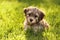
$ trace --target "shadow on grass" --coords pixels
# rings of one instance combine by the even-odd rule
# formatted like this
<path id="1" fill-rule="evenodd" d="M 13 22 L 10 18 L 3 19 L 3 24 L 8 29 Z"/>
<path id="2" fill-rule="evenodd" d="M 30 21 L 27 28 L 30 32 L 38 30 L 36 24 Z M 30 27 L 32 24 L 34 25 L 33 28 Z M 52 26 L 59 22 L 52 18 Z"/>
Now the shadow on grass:
<path id="1" fill-rule="evenodd" d="M 60 5 L 60 0 L 51 0 L 54 4 L 59 5 Z"/>
<path id="2" fill-rule="evenodd" d="M 35 32 L 31 30 L 27 30 L 25 34 L 26 36 L 26 40 L 43 40 L 44 39 L 43 34 L 44 31 L 42 30 L 38 32 L 35 33 Z"/>
<path id="3" fill-rule="evenodd" d="M 51 2 L 51 4 L 60 5 L 60 0 L 18 0 L 18 2 L 20 2 L 27 3 L 30 7 L 30 5 L 34 5 L 37 6 L 35 5 L 46 4 L 44 3 L 48 4 L 46 3 L 50 4 Z"/>
<path id="4" fill-rule="evenodd" d="M 39 5 L 40 3 L 44 3 L 46 1 L 42 0 L 18 0 L 18 2 L 21 2 L 26 3 L 30 6 L 31 5 Z"/>

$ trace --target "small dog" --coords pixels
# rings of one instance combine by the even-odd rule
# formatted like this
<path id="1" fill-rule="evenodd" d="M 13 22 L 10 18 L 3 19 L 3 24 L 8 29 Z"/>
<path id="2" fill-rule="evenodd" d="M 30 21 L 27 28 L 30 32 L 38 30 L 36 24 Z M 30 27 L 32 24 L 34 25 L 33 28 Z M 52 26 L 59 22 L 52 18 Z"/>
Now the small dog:
<path id="1" fill-rule="evenodd" d="M 42 29 L 47 28 L 48 30 L 49 24 L 43 19 L 45 15 L 44 14 L 42 11 L 35 7 L 27 7 L 29 8 L 24 8 L 25 17 L 26 17 L 24 24 L 24 28 L 25 30 L 33 28 L 32 29 L 36 32 Z"/>

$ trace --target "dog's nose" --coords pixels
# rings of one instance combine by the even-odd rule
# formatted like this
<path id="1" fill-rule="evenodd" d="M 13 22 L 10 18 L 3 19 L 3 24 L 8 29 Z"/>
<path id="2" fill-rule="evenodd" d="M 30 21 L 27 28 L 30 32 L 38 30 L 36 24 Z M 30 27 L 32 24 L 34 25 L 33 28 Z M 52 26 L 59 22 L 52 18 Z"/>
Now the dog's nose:
<path id="1" fill-rule="evenodd" d="M 34 19 L 30 19 L 31 23 L 33 20 Z"/>

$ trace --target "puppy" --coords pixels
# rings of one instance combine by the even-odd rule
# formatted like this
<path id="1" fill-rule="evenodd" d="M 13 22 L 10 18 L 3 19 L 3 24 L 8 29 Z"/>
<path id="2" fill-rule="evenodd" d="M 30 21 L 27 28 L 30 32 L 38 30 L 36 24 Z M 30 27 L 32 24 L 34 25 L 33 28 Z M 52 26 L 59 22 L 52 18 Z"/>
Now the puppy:
<path id="1" fill-rule="evenodd" d="M 49 24 L 44 20 L 44 16 L 45 16 L 43 12 L 37 8 L 35 7 L 27 7 L 29 8 L 24 8 L 25 18 L 26 16 L 24 23 L 24 28 L 25 30 L 33 28 L 32 29 L 36 32 L 45 28 L 47 28 L 48 30 Z"/>

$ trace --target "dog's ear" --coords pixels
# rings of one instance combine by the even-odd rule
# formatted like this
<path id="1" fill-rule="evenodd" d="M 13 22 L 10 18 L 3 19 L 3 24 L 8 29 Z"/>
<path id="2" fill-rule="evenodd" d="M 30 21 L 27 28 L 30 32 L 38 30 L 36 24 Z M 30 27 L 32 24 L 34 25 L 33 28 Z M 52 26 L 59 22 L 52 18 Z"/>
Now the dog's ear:
<path id="1" fill-rule="evenodd" d="M 24 8 L 24 12 L 25 14 L 29 11 L 28 10 L 27 8 Z"/>
<path id="2" fill-rule="evenodd" d="M 44 14 L 43 12 L 39 11 L 39 21 L 43 19 L 45 15 Z"/>

